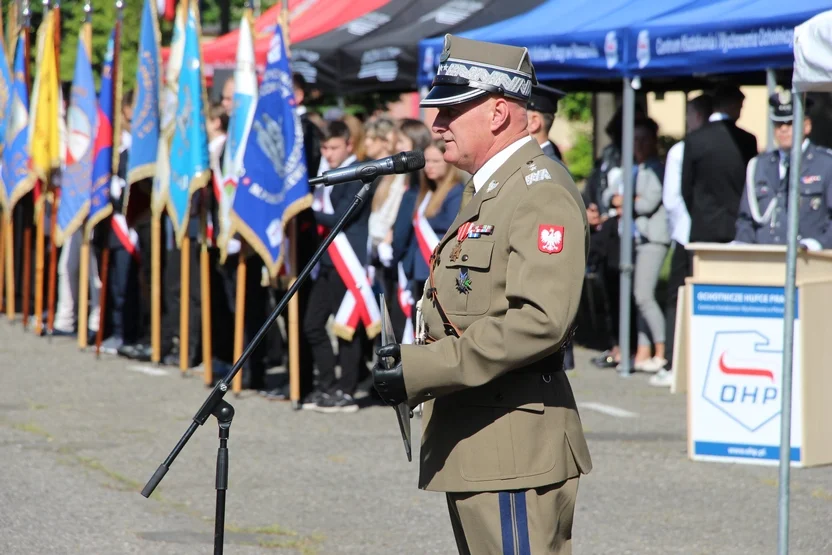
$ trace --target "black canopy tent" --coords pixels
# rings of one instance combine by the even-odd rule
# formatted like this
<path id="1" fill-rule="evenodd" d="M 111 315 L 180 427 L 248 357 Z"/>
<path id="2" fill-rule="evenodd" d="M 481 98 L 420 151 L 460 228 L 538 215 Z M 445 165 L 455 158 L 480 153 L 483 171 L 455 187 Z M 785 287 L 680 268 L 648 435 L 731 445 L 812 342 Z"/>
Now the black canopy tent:
<path id="1" fill-rule="evenodd" d="M 407 9 L 378 32 L 346 45 L 342 51 L 342 62 L 340 74 L 342 90 L 352 94 L 375 91 L 413 91 L 416 85 L 419 60 L 419 41 L 428 37 L 460 32 L 492 24 L 526 12 L 543 3 L 543 0 L 479 0 L 475 1 L 461 0 L 444 1 L 430 0 L 413 1 Z"/>
<path id="2" fill-rule="evenodd" d="M 341 69 L 340 52 L 343 47 L 383 28 L 411 5 L 412 0 L 392 0 L 383 6 L 328 32 L 311 39 L 293 44 L 291 50 L 291 65 L 294 72 L 301 74 L 312 87 L 326 92 L 343 93 L 339 90 Z"/>
<path id="3" fill-rule="evenodd" d="M 416 89 L 416 77 L 419 60 L 418 42 L 423 38 L 459 32 L 492 24 L 525 12 L 544 2 L 544 0 L 436 0 L 392 0 L 387 5 L 335 30 L 310 40 L 298 43 L 292 47 L 292 66 L 294 71 L 302 74 L 313 87 L 325 92 L 343 95 L 383 91 L 412 91 Z"/>

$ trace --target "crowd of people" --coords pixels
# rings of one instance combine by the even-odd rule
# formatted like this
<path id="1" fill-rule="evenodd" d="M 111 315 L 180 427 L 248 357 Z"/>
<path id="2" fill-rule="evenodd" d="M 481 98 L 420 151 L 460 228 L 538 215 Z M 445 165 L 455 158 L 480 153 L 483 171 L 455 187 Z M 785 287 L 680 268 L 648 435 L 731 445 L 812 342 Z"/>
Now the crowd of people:
<path id="1" fill-rule="evenodd" d="M 362 389 L 373 396 L 368 369 L 378 331 L 377 294 L 383 292 L 398 341 L 412 342 L 416 320 L 416 304 L 430 278 L 430 250 L 449 229 L 463 202 L 463 187 L 470 176 L 444 161 L 445 142 L 424 123 L 415 119 L 394 119 L 381 111 L 365 118 L 334 111 L 321 115 L 305 107 L 306 84 L 299 74 L 294 79 L 296 105 L 303 127 L 308 176 L 409 150 L 424 151 L 425 168 L 407 175 L 387 175 L 373 183 L 370 201 L 348 222 L 332 256 L 327 252 L 299 293 L 301 316 L 300 353 L 302 407 L 323 412 L 357 411 L 356 392 Z M 785 196 L 791 138 L 791 105 L 781 94 L 771 98 L 778 150 L 758 155 L 755 137 L 736 126 L 744 100 L 738 88 L 723 86 L 687 101 L 687 135 L 664 153 L 659 152 L 659 126 L 637 105 L 633 149 L 634 218 L 633 371 L 652 372 L 651 385 L 671 385 L 677 289 L 691 273 L 691 254 L 684 249 L 690 241 L 785 243 Z M 107 313 L 99 315 L 100 257 L 93 256 L 90 265 L 90 342 L 101 325 L 105 333 L 101 351 L 139 361 L 150 361 L 150 214 L 128 221 L 122 213 L 133 104 L 130 92 L 122 96 L 119 168 L 110 188 L 115 214 L 96 229 L 95 251 L 110 247 Z M 621 111 L 605 127 L 612 143 L 603 150 L 582 190 L 592 236 L 576 342 L 589 336 L 604 351 L 592 361 L 600 368 L 619 368 L 619 283 L 623 181 Z M 219 379 L 233 364 L 234 312 L 240 256 L 246 264 L 245 343 L 253 337 L 286 289 L 284 280 L 270 280 L 261 260 L 236 237 L 229 242 L 225 261 L 211 245 L 212 370 Z M 832 163 L 832 153 L 805 140 L 810 171 L 823 177 L 809 184 L 801 208 L 801 244 L 812 249 L 832 247 L 831 203 L 824 165 Z M 297 215 L 297 264 L 306 264 L 328 230 L 352 202 L 360 182 L 334 187 L 315 187 L 312 207 Z M 162 364 L 180 366 L 179 322 L 181 257 L 168 219 L 163 216 L 162 305 Z M 243 387 L 280 401 L 290 398 L 287 380 L 267 383 L 266 370 L 287 363 L 285 327 L 275 326 L 243 368 Z M 61 249 L 58 268 L 58 290 L 53 335 L 77 334 L 79 230 Z M 561 92 L 541 85 L 536 87 L 528 106 L 528 131 L 550 158 L 560 161 L 560 150 L 549 138 Z M 219 174 L 233 102 L 234 82 L 230 78 L 221 89 L 221 99 L 211 106 L 207 121 L 211 167 Z M 192 368 L 203 364 L 200 273 L 190 271 L 187 365 Z M 216 210 L 216 202 L 208 188 L 194 196 L 189 231 L 192 269 L 199 267 L 201 209 Z M 347 287 L 357 273 L 368 276 L 374 295 L 355 299 Z M 659 278 L 669 262 L 666 295 L 659 293 Z M 570 346 L 565 361 L 567 369 L 575 367 Z M 807 136 L 811 129 L 811 111 L 803 124 Z"/>
<path id="2" fill-rule="evenodd" d="M 658 146 L 658 125 L 637 105 L 634 135 L 634 271 L 633 288 L 635 351 L 630 367 L 634 370 L 654 373 L 649 384 L 666 388 L 673 384 L 673 359 L 678 290 L 692 274 L 692 252 L 685 249 L 689 243 L 786 244 L 786 207 L 793 128 L 792 106 L 789 92 L 773 94 L 768 100 L 775 131 L 776 149 L 759 154 L 755 136 L 737 126 L 745 98 L 739 88 L 722 85 L 688 100 L 686 111 L 686 136 L 671 147 L 662 161 Z M 604 336 L 603 353 L 592 361 L 601 368 L 620 368 L 619 329 L 619 268 L 622 199 L 621 116 L 619 111 L 605 129 L 611 140 L 597 163 L 583 193 L 593 233 L 586 288 L 601 294 Z M 829 165 L 832 161 L 832 150 L 811 143 L 812 117 L 810 101 L 803 124 L 804 135 L 799 214 L 799 245 L 806 250 L 830 249 L 832 195 Z M 669 267 L 662 308 L 656 284 L 663 267 Z"/>

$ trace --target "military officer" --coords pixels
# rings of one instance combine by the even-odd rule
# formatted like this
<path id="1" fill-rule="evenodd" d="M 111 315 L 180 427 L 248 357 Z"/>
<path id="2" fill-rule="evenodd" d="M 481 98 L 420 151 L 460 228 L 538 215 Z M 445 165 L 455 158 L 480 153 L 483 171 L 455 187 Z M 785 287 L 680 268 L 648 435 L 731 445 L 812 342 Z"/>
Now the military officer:
<path id="1" fill-rule="evenodd" d="M 568 340 L 580 299 L 588 246 L 588 226 L 582 197 L 566 169 L 546 156 L 527 130 L 527 101 L 536 78 L 527 49 L 446 36 L 438 74 L 421 106 L 439 108 L 431 129 L 446 141 L 445 161 L 472 174 L 459 215 L 435 249 L 421 309 L 425 335 L 414 345 L 383 345 L 377 352 L 395 365 L 389 370 L 379 363 L 373 369 L 374 386 L 386 403 L 424 404 L 419 486 L 423 489 L 445 492 L 458 549 L 463 554 L 528 553 L 571 554 L 572 526 L 579 476 L 591 470 L 591 460 L 571 387 L 563 368 L 563 345 Z"/>
<path id="2" fill-rule="evenodd" d="M 561 161 L 562 157 L 560 150 L 548 137 L 554 121 L 558 106 L 558 101 L 565 96 L 565 92 L 542 84 L 534 86 L 527 105 L 528 119 L 528 130 L 530 134 L 540 145 L 544 153 L 549 157 Z"/>
<path id="3" fill-rule="evenodd" d="M 779 149 L 758 155 L 748 163 L 745 192 L 741 201 L 736 228 L 735 243 L 787 244 L 787 204 L 793 131 L 793 112 L 790 92 L 770 96 L 777 145 Z M 803 140 L 800 168 L 799 214 L 798 240 L 801 247 L 810 250 L 832 249 L 832 226 L 829 221 L 832 216 L 832 151 L 814 144 L 807 138 Z M 808 137 L 812 128 L 810 113 L 811 104 L 807 102 L 807 114 L 803 122 L 804 137 Z"/>

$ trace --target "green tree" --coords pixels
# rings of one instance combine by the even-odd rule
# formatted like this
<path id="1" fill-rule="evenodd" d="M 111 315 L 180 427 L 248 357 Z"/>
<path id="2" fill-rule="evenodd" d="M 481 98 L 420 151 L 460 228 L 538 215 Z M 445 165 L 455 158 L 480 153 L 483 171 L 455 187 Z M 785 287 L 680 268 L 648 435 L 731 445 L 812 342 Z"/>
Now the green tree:
<path id="1" fill-rule="evenodd" d="M 141 16 L 144 0 L 125 0 L 123 10 L 123 23 L 121 29 L 120 51 L 123 82 L 123 90 L 130 90 L 135 83 Z M 84 7 L 85 2 L 77 0 L 61 4 L 61 21 L 62 33 L 60 67 L 60 74 L 62 82 L 72 82 L 79 35 L 85 18 Z M 106 52 L 109 39 L 117 19 L 117 11 L 114 0 L 93 2 L 92 23 L 92 61 L 97 86 L 100 82 L 100 73 Z"/>

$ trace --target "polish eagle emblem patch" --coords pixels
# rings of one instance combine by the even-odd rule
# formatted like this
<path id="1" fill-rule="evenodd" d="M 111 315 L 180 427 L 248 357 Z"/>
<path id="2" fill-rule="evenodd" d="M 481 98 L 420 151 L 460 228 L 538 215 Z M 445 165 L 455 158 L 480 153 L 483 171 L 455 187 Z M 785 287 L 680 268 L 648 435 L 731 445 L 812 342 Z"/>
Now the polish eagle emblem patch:
<path id="1" fill-rule="evenodd" d="M 564 227 L 546 224 L 539 225 L 538 240 L 538 247 L 540 251 L 549 254 L 554 254 L 559 253 L 563 250 L 564 232 Z"/>

